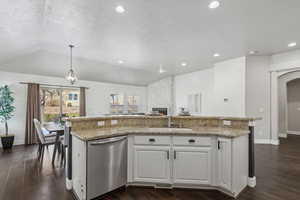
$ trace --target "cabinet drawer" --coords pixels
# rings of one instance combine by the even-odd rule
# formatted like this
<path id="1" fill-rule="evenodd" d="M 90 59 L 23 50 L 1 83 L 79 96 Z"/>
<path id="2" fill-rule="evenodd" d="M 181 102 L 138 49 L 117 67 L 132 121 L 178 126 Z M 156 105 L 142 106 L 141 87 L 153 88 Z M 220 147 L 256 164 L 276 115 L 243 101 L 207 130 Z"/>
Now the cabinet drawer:
<path id="1" fill-rule="evenodd" d="M 183 146 L 211 146 L 212 141 L 211 137 L 201 137 L 190 136 L 192 137 L 186 136 L 175 136 L 173 139 L 173 141 L 174 145 Z"/>
<path id="2" fill-rule="evenodd" d="M 146 145 L 169 145 L 171 144 L 171 140 L 170 136 L 134 136 L 134 142 L 135 144 Z"/>

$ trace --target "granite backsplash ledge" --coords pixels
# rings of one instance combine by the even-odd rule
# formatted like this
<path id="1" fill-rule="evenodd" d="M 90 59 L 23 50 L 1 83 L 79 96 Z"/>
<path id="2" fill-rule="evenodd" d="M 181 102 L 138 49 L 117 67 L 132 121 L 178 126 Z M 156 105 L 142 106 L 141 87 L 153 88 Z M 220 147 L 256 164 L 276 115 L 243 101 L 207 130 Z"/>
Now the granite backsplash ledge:
<path id="1" fill-rule="evenodd" d="M 65 120 L 72 126 L 72 130 L 78 130 L 99 129 L 103 128 L 136 127 L 161 128 L 173 127 L 176 128 L 186 128 L 209 127 L 219 127 L 248 130 L 249 122 L 254 121 L 260 118 L 248 118 L 226 117 L 199 117 L 189 116 L 185 117 L 179 116 L 125 116 L 111 116 L 109 117 L 85 117 L 69 118 Z"/>

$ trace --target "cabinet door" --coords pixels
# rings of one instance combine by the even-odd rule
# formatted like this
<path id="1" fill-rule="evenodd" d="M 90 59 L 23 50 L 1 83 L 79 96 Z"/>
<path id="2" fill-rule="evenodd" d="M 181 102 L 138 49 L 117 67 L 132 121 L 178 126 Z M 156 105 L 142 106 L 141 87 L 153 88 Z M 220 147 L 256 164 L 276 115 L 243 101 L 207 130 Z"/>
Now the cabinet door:
<path id="1" fill-rule="evenodd" d="M 232 162 L 231 155 L 231 139 L 225 138 L 218 138 L 218 185 L 221 187 L 230 191 L 231 189 L 231 176 L 232 178 L 231 169 L 231 160 Z"/>
<path id="2" fill-rule="evenodd" d="M 72 170 L 72 174 L 73 190 L 79 200 L 83 200 L 86 199 L 86 147 L 85 142 L 75 137 L 72 137 L 72 148 L 73 146 L 72 153 L 72 166 L 73 166 Z"/>
<path id="3" fill-rule="evenodd" d="M 168 146 L 134 146 L 134 181 L 139 182 L 165 183 L 170 183 L 170 147 Z"/>
<path id="4" fill-rule="evenodd" d="M 173 156 L 174 164 L 173 173 L 174 183 L 193 184 L 203 184 L 207 185 L 211 183 L 211 159 L 212 161 L 211 154 L 211 147 L 174 147 Z"/>

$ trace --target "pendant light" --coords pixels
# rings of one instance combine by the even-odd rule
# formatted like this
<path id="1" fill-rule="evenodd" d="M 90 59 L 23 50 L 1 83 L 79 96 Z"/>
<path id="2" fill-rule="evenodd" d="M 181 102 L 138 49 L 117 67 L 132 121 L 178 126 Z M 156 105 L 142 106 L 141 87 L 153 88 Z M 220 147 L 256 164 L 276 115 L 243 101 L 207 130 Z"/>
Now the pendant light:
<path id="1" fill-rule="evenodd" d="M 72 60 L 72 50 L 74 47 L 74 45 L 69 45 L 70 51 L 70 69 L 67 74 L 66 76 L 66 80 L 67 80 L 73 85 L 78 79 L 76 76 L 76 74 L 74 70 L 73 71 Z"/>

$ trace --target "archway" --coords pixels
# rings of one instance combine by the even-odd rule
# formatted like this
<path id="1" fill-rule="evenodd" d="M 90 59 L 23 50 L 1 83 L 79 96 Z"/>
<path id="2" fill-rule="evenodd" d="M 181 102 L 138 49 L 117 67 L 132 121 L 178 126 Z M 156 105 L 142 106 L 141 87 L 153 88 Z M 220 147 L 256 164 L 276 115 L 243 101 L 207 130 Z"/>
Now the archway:
<path id="1" fill-rule="evenodd" d="M 288 104 L 289 106 L 288 99 L 288 89 L 287 89 L 289 84 L 293 84 L 294 86 L 294 81 L 300 80 L 300 71 L 294 71 L 292 72 L 288 72 L 279 76 L 278 79 L 278 122 L 279 136 L 282 137 L 287 137 L 287 134 L 294 130 L 289 130 L 288 123 L 289 122 L 288 117 L 289 114 L 288 109 Z"/>
<path id="2" fill-rule="evenodd" d="M 271 143 L 275 145 L 279 145 L 279 137 L 286 137 L 287 135 L 288 130 L 287 125 L 287 83 L 293 80 L 300 78 L 300 72 L 299 68 L 294 68 L 294 69 L 279 71 L 272 71 L 270 72 L 271 80 L 271 97 L 270 101 L 271 113 L 270 112 L 271 118 Z"/>

